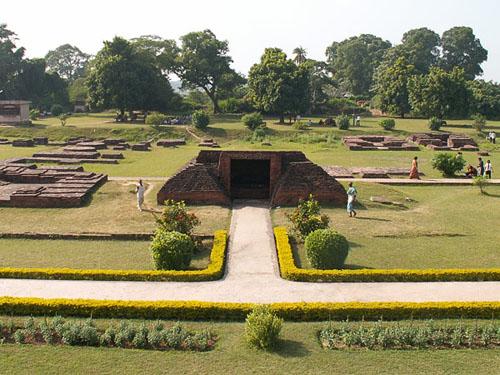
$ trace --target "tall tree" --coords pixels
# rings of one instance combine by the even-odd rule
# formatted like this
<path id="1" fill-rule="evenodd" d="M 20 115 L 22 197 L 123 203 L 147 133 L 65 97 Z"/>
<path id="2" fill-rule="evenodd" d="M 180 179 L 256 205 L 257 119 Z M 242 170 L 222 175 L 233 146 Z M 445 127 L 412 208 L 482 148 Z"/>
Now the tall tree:
<path id="1" fill-rule="evenodd" d="M 416 70 L 414 66 L 408 63 L 404 57 L 399 57 L 394 64 L 383 64 L 376 70 L 374 89 L 380 100 L 380 109 L 385 112 L 396 114 L 404 118 L 405 114 L 409 113 L 410 109 L 408 84 L 411 77 L 415 75 Z"/>
<path id="2" fill-rule="evenodd" d="M 118 108 L 122 115 L 127 111 L 138 109 L 145 110 L 168 110 L 173 93 L 169 82 L 157 67 L 155 62 L 150 55 L 138 50 L 131 42 L 116 36 L 112 41 L 105 41 L 103 49 L 99 51 L 92 65 L 87 82 L 89 92 L 90 106 L 96 108 Z"/>
<path id="3" fill-rule="evenodd" d="M 280 123 L 284 123 L 284 115 L 304 112 L 308 109 L 309 97 L 309 70 L 304 64 L 297 66 L 292 60 L 288 59 L 286 55 L 281 49 L 275 48 L 266 48 L 261 58 L 260 63 L 255 64 L 251 67 L 248 79 L 249 95 L 255 105 L 259 110 L 270 113 L 278 114 L 280 118 Z"/>
<path id="4" fill-rule="evenodd" d="M 468 86 L 466 76 L 464 70 L 458 67 L 453 68 L 452 72 L 447 72 L 438 67 L 432 67 L 427 75 L 421 75 L 410 78 L 409 83 L 409 98 L 412 109 L 417 115 L 427 117 L 436 116 L 440 118 L 463 118 L 469 115 L 471 96 L 471 92 Z"/>
<path id="5" fill-rule="evenodd" d="M 303 63 L 307 60 L 307 53 L 306 49 L 301 46 L 294 48 L 293 53 L 294 56 L 293 61 L 298 65 L 299 65 Z"/>
<path id="6" fill-rule="evenodd" d="M 473 99 L 472 104 L 471 112 L 475 114 L 476 113 L 483 115 L 491 119 L 500 119 L 500 84 L 490 81 L 479 80 L 469 81 L 469 86 L 472 92 Z"/>
<path id="7" fill-rule="evenodd" d="M 69 44 L 65 44 L 58 47 L 54 50 L 49 51 L 45 57 L 47 68 L 49 72 L 56 73 L 62 78 L 71 82 L 78 78 L 83 77 L 90 58 L 90 55 L 83 52 L 78 48 Z"/>
<path id="8" fill-rule="evenodd" d="M 7 28 L 6 24 L 0 24 L 0 92 L 0 97 L 8 97 L 11 86 L 14 78 L 21 69 L 21 65 L 24 55 L 25 49 L 21 47 L 19 48 L 15 45 L 16 39 L 16 34 Z"/>
<path id="9" fill-rule="evenodd" d="M 345 90 L 355 95 L 368 95 L 372 85 L 373 73 L 380 63 L 384 54 L 391 46 L 390 42 L 384 40 L 371 34 L 362 34 L 362 35 L 349 38 L 339 43 L 335 42 L 327 48 L 326 52 L 327 60 L 334 77 Z"/>
<path id="10" fill-rule="evenodd" d="M 309 111 L 312 113 L 317 113 L 321 106 L 325 104 L 330 97 L 331 90 L 336 86 L 336 82 L 332 77 L 331 73 L 328 69 L 328 66 L 325 62 L 308 59 L 303 63 L 309 70 L 309 81 L 310 103 Z"/>
<path id="11" fill-rule="evenodd" d="M 213 32 L 209 30 L 197 32 L 192 32 L 180 37 L 181 45 L 179 48 L 174 41 L 164 41 L 162 50 L 158 57 L 164 69 L 177 75 L 183 81 L 183 87 L 191 89 L 198 88 L 204 91 L 210 99 L 213 105 L 214 114 L 220 112 L 218 101 L 221 97 L 222 91 L 226 91 L 241 84 L 243 78 L 233 70 L 230 66 L 232 59 L 228 54 L 229 50 L 227 41 L 218 40 Z"/>
<path id="12" fill-rule="evenodd" d="M 487 60 L 488 55 L 488 51 L 482 47 L 480 40 L 474 34 L 472 28 L 463 26 L 452 28 L 444 32 L 441 39 L 442 56 L 441 67 L 447 71 L 450 71 L 456 67 L 462 68 L 467 79 L 472 80 L 477 76 L 483 73 L 481 64 Z"/>
<path id="13" fill-rule="evenodd" d="M 409 65 L 413 65 L 417 73 L 423 74 L 427 74 L 431 66 L 435 66 L 438 62 L 440 55 L 439 44 L 440 46 L 440 38 L 438 34 L 431 30 L 426 28 L 419 28 L 408 31 L 404 34 L 402 39 L 402 43 L 393 47 L 387 51 L 384 57 L 384 63 L 388 65 L 395 63 L 398 58 L 403 57 Z"/>

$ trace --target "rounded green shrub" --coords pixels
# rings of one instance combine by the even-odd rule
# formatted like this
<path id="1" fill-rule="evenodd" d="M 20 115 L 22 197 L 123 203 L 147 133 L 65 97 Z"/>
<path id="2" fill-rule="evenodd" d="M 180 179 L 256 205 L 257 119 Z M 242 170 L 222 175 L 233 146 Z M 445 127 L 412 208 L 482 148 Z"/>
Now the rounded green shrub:
<path id="1" fill-rule="evenodd" d="M 198 110 L 192 113 L 192 121 L 196 128 L 201 129 L 206 129 L 208 127 L 210 120 L 208 113 L 202 110 Z"/>
<path id="2" fill-rule="evenodd" d="M 189 266 L 195 249 L 195 245 L 192 239 L 188 235 L 173 231 L 169 232 L 162 229 L 158 229 L 154 236 L 150 247 L 152 254 L 153 261 L 157 270 L 186 270 Z"/>
<path id="3" fill-rule="evenodd" d="M 442 119 L 435 117 L 431 117 L 429 120 L 428 125 L 429 129 L 435 131 L 439 131 L 441 127 L 444 123 Z"/>
<path id="4" fill-rule="evenodd" d="M 316 269 L 342 269 L 348 254 L 349 246 L 347 239 L 342 235 L 331 229 L 319 229 L 309 234 L 305 240 L 305 245 L 306 255 L 312 267 Z"/>
<path id="5" fill-rule="evenodd" d="M 51 106 L 51 110 L 50 111 L 52 115 L 56 117 L 62 114 L 64 110 L 63 106 L 59 104 L 55 104 Z"/>
<path id="6" fill-rule="evenodd" d="M 277 316 L 270 310 L 269 306 L 261 305 L 254 308 L 251 313 L 248 314 L 245 321 L 245 339 L 250 346 L 259 349 L 270 350 L 277 346 L 279 339 L 279 337 L 283 322 L 283 320 Z"/>
<path id="7" fill-rule="evenodd" d="M 252 113 L 248 114 L 242 116 L 241 120 L 246 127 L 251 130 L 255 130 L 256 129 L 261 125 L 263 124 L 263 118 L 261 114 L 257 112 Z"/>
<path id="8" fill-rule="evenodd" d="M 147 115 L 145 123 L 149 125 L 162 125 L 167 120 L 167 116 L 163 114 L 155 112 L 154 112 Z"/>
<path id="9" fill-rule="evenodd" d="M 380 126 L 385 130 L 392 130 L 394 129 L 396 124 L 394 119 L 383 119 L 379 121 L 379 126 Z"/>
<path id="10" fill-rule="evenodd" d="M 482 132 L 484 129 L 486 125 L 486 117 L 480 114 L 476 114 L 471 117 L 473 121 L 472 125 L 474 129 L 478 132 Z"/>
<path id="11" fill-rule="evenodd" d="M 349 116 L 345 115 L 341 115 L 337 117 L 336 122 L 339 129 L 344 130 L 348 130 L 350 126 L 350 120 Z"/>
<path id="12" fill-rule="evenodd" d="M 439 153 L 434 156 L 432 160 L 432 164 L 433 168 L 439 170 L 443 175 L 447 177 L 453 177 L 456 173 L 461 171 L 466 165 L 466 161 L 461 157 L 457 157 L 454 155 L 447 153 Z"/>

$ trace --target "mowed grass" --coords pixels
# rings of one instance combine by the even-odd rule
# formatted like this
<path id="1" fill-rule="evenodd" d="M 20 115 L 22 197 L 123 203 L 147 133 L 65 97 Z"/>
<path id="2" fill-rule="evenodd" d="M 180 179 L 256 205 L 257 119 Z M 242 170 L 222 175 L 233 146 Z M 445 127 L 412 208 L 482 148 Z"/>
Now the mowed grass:
<path id="1" fill-rule="evenodd" d="M 500 186 L 487 187 L 488 195 L 481 195 L 476 187 L 418 186 L 393 187 L 364 183 L 356 185 L 359 193 L 358 218 L 349 218 L 344 207 L 324 207 L 322 211 L 330 217 L 332 227 L 347 237 L 350 243 L 350 251 L 346 263 L 348 268 L 398 268 L 413 269 L 436 268 L 500 268 L 500 234 L 497 229 L 500 218 Z M 274 225 L 290 225 L 285 215 L 292 208 L 279 208 L 272 211 Z M 370 196 L 382 196 L 405 205 L 404 209 L 370 202 Z M 306 268 L 310 268 L 302 243 L 296 245 L 296 257 L 297 265 Z M 413 201 L 406 202 L 407 197 Z"/>
<path id="2" fill-rule="evenodd" d="M 113 269 L 136 270 L 150 270 L 155 269 L 153 265 L 148 241 L 124 241 L 106 240 L 102 241 L 86 240 L 42 240 L 20 239 L 0 239 L 0 267 L 31 268 L 66 268 L 89 269 Z M 190 265 L 190 269 L 202 269 L 208 267 L 212 241 L 206 241 L 203 250 L 195 254 Z"/>
<path id="3" fill-rule="evenodd" d="M 273 352 L 264 352 L 248 348 L 243 338 L 244 323 L 232 323 L 184 322 L 187 327 L 193 329 L 209 328 L 219 335 L 215 350 L 201 353 L 172 351 L 166 352 L 143 350 L 56 346 L 38 346 L 5 344 L 0 347 L 3 374 L 33 373 L 37 374 L 58 373 L 119 374 L 127 373 L 170 374 L 212 374 L 216 373 L 239 374 L 330 374 L 335 373 L 348 374 L 497 374 L 500 357 L 500 349 L 476 350 L 421 350 L 399 351 L 395 350 L 379 351 L 358 350 L 332 351 L 321 349 L 315 333 L 327 323 L 285 323 L 282 332 L 282 339 L 277 350 Z M 97 321 L 98 326 L 108 324 L 110 321 Z"/>
<path id="4" fill-rule="evenodd" d="M 145 181 L 147 189 L 145 200 L 145 205 L 148 210 L 141 212 L 136 208 L 135 180 L 128 181 L 110 181 L 97 190 L 88 204 L 82 207 L 60 209 L 22 208 L 0 207 L 0 232 L 14 233 L 23 232 L 61 233 L 152 233 L 155 228 L 155 218 L 150 210 L 161 211 L 162 207 L 157 205 L 156 200 L 157 191 L 161 188 L 163 181 Z M 230 215 L 230 209 L 226 207 L 212 206 L 192 206 L 188 209 L 195 213 L 201 221 L 201 225 L 195 228 L 195 232 L 199 234 L 212 234 L 216 229 L 229 229 Z"/>
<path id="5" fill-rule="evenodd" d="M 436 152 L 423 148 L 416 152 L 384 151 L 349 151 L 341 143 L 341 138 L 346 135 L 367 134 L 381 134 L 405 137 L 412 133 L 429 131 L 425 119 L 396 119 L 396 130 L 388 132 L 378 126 L 379 118 L 366 117 L 362 119 L 361 126 L 346 131 L 317 125 L 319 117 L 311 118 L 313 125 L 308 131 L 296 131 L 289 125 L 278 125 L 275 118 L 267 118 L 267 139 L 273 146 L 262 146 L 260 141 L 252 141 L 252 132 L 242 124 L 238 115 L 213 116 L 210 126 L 205 132 L 195 131 L 200 138 L 214 138 L 224 149 L 245 150 L 301 150 L 314 162 L 322 166 L 337 165 L 352 167 L 409 167 L 413 156 L 418 155 L 420 162 L 420 169 L 429 177 L 440 177 L 440 173 L 432 168 L 431 161 Z M 55 140 L 67 139 L 71 136 L 82 136 L 96 138 L 124 138 L 131 142 L 140 140 L 185 137 L 188 141 L 188 145 L 172 149 L 155 148 L 150 152 L 140 152 L 124 151 L 125 160 L 121 160 L 119 165 L 105 165 L 93 164 L 85 165 L 86 170 L 106 173 L 112 176 L 170 176 L 198 153 L 197 140 L 188 134 L 185 126 L 173 126 L 153 127 L 142 124 L 120 124 L 113 121 L 114 113 L 79 115 L 70 118 L 67 127 L 61 127 L 58 119 L 50 118 L 37 121 L 33 126 L 14 127 L 0 126 L 0 137 L 16 138 L 21 137 L 46 136 Z M 490 151 L 489 157 L 494 167 L 500 165 L 500 145 L 493 146 L 485 141 L 485 134 L 490 128 L 500 133 L 500 121 L 488 121 L 485 133 L 479 134 L 473 129 L 470 120 L 450 120 L 442 131 L 471 135 L 479 144 L 481 148 Z M 0 146 L 0 158 L 30 155 L 41 148 L 18 150 L 10 146 Z M 466 162 L 477 166 L 477 153 L 467 151 L 464 155 Z"/>

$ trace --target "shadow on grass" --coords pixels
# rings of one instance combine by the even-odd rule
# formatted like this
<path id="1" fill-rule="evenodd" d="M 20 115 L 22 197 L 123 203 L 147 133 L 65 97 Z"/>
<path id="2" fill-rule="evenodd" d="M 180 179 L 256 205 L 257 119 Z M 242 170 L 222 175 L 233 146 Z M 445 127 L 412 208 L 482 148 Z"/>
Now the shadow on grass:
<path id="1" fill-rule="evenodd" d="M 483 194 L 483 195 L 493 198 L 500 198 L 500 195 L 498 194 L 492 194 L 488 192 L 484 191 Z"/>
<path id="2" fill-rule="evenodd" d="M 349 270 L 356 270 L 369 269 L 373 269 L 375 268 L 356 264 L 345 264 L 344 267 L 344 269 Z"/>
<path id="3" fill-rule="evenodd" d="M 280 340 L 278 346 L 275 350 L 275 353 L 282 357 L 286 358 L 299 357 L 305 357 L 310 355 L 310 351 L 305 347 L 303 343 L 293 340 Z"/>
<path id="4" fill-rule="evenodd" d="M 360 220 L 372 221 L 385 222 L 391 222 L 391 220 L 379 218 L 369 217 L 363 217 L 357 216 L 353 219 Z"/>

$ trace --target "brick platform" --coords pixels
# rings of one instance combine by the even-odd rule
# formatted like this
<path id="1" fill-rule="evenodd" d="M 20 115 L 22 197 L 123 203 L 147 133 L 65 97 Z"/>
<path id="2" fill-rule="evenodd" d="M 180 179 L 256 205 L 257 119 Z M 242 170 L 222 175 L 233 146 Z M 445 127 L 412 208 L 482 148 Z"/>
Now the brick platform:
<path id="1" fill-rule="evenodd" d="M 436 151 L 479 151 L 478 147 L 475 141 L 471 138 L 465 135 L 461 135 L 448 133 L 418 133 L 410 136 L 407 140 L 426 147 Z"/>
<path id="2" fill-rule="evenodd" d="M 335 179 L 329 175 L 320 167 L 308 160 L 302 152 L 266 151 L 206 151 L 200 151 L 199 155 L 168 180 L 157 194 L 157 201 L 161 205 L 166 199 L 183 200 L 188 203 L 201 204 L 230 204 L 232 198 L 262 198 L 269 199 L 272 206 L 285 205 L 295 205 L 301 199 L 307 198 L 312 193 L 321 203 L 332 203 L 341 204 L 345 203 L 347 198 L 345 190 Z M 234 161 L 262 162 L 266 169 L 261 174 L 269 176 L 265 186 L 253 187 L 252 182 L 247 186 L 238 185 L 234 180 Z M 244 170 L 240 169 L 238 173 L 243 174 Z"/>
<path id="3" fill-rule="evenodd" d="M 343 137 L 342 142 L 349 150 L 354 151 L 381 150 L 392 151 L 390 150 L 399 151 L 419 151 L 419 147 L 410 141 L 403 139 L 389 136 L 371 135 L 365 135 L 361 136 L 349 136 Z"/>
<path id="4" fill-rule="evenodd" d="M 81 207 L 97 188 L 107 181 L 107 175 L 85 172 L 81 166 L 75 167 L 44 167 L 38 168 L 34 165 L 19 164 L 9 160 L 0 162 L 0 206 L 43 208 L 66 207 Z"/>

